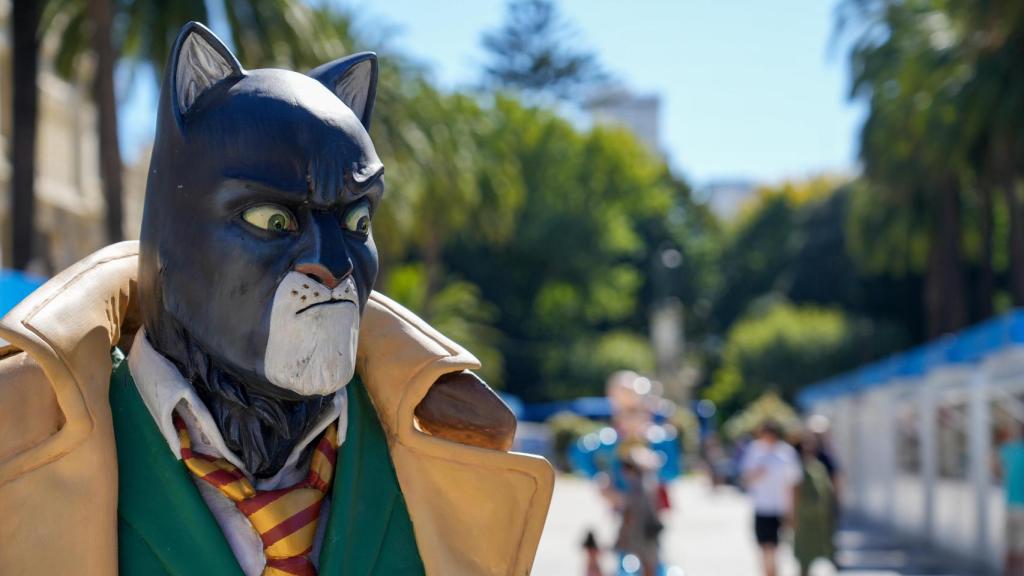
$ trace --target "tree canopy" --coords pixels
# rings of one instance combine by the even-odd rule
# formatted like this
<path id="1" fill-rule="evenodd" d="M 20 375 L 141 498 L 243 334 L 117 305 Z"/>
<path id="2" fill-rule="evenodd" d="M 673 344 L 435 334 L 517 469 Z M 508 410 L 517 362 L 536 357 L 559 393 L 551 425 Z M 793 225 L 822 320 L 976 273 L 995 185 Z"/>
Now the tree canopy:
<path id="1" fill-rule="evenodd" d="M 763 186 L 733 221 L 720 221 L 682 178 L 623 129 L 579 126 L 559 113 L 564 102 L 577 102 L 608 77 L 594 53 L 579 46 L 577 34 L 549 0 L 512 0 L 504 23 L 481 38 L 488 57 L 478 91 L 450 91 L 437 88 L 423 68 L 361 29 L 358 21 L 331 4 L 279 0 L 223 3 L 231 41 L 243 64 L 304 69 L 367 47 L 380 52 L 381 70 L 372 138 L 387 168 L 386 198 L 372 224 L 382 263 L 378 287 L 409 306 L 482 358 L 486 379 L 532 402 L 600 393 L 607 373 L 624 368 L 650 373 L 656 364 L 649 340 L 652 306 L 677 301 L 685 321 L 684 363 L 726 416 L 771 389 L 787 402 L 804 385 L 1024 302 L 1024 211 L 1019 193 L 1024 148 L 1024 7 L 1008 0 L 964 4 L 938 0 L 844 0 L 840 5 L 836 37 L 850 40 L 851 98 L 865 102 L 868 114 L 859 138 L 862 173 L 846 177 L 815 177 Z M 207 17 L 206 2 L 116 1 L 112 44 L 123 62 L 162 67 L 181 21 Z M 59 36 L 56 67 L 71 75 L 80 56 L 91 50 L 88 0 L 50 0 L 43 21 Z"/>

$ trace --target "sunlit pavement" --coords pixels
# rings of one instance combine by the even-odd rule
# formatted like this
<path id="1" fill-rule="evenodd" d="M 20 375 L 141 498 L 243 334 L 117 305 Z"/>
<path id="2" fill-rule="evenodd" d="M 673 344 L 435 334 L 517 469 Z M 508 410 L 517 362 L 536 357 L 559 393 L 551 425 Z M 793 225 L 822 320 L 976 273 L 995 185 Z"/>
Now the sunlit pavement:
<path id="1" fill-rule="evenodd" d="M 899 535 L 881 529 L 876 525 L 860 519 L 846 517 L 836 540 L 839 548 L 838 560 L 844 567 L 843 576 L 978 576 L 992 573 L 991 569 L 967 565 L 938 551 L 920 546 Z"/>
<path id="2" fill-rule="evenodd" d="M 661 539 L 664 560 L 681 569 L 684 576 L 757 576 L 760 572 L 756 545 L 753 539 L 751 508 L 745 497 L 733 488 L 712 489 L 704 479 L 691 477 L 677 483 L 671 489 L 673 509 L 666 519 L 666 530 Z M 583 540 L 587 531 L 593 529 L 600 545 L 607 546 L 613 542 L 616 532 L 615 520 L 593 484 L 571 476 L 559 476 L 551 508 L 532 574 L 539 576 L 582 576 L 584 567 Z M 960 566 L 932 551 L 923 549 L 865 523 L 848 519 L 836 540 L 840 544 L 839 559 L 845 565 L 842 576 L 974 576 L 981 571 Z M 780 576 L 796 576 L 797 572 L 788 544 L 780 549 L 781 569 Z M 821 561 L 812 571 L 813 576 L 835 575 L 835 569 Z M 614 576 L 615 558 L 606 553 L 606 574 Z"/>
<path id="3" fill-rule="evenodd" d="M 756 576 L 759 572 L 756 543 L 753 538 L 751 507 L 741 493 L 731 488 L 711 489 L 702 478 L 687 478 L 671 487 L 673 509 L 665 519 L 666 529 L 661 539 L 664 560 L 680 568 L 685 576 Z M 560 476 L 557 482 L 552 505 L 533 571 L 535 576 L 575 576 L 583 574 L 584 558 L 581 544 L 588 529 L 593 529 L 600 545 L 607 546 L 613 542 L 616 532 L 615 520 L 596 489 L 587 481 L 569 476 Z M 781 576 L 796 576 L 795 566 L 789 556 L 788 547 L 780 551 L 783 558 Z M 608 553 L 606 573 L 612 576 L 615 559 Z M 820 570 L 817 574 L 833 574 L 831 570 Z"/>

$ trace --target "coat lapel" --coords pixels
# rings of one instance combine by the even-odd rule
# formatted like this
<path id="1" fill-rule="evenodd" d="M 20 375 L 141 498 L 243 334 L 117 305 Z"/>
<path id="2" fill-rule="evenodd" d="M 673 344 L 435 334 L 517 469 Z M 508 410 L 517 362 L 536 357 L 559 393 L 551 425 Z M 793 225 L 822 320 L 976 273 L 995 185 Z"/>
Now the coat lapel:
<path id="1" fill-rule="evenodd" d="M 119 547 L 119 561 L 122 575 L 141 573 L 144 567 L 160 564 L 168 575 L 185 576 L 196 574 L 241 575 L 241 570 L 221 530 L 180 461 L 175 458 L 140 397 L 128 369 L 127 362 L 120 362 L 111 378 L 110 399 L 116 439 L 119 471 L 118 515 L 121 540 Z"/>
<path id="2" fill-rule="evenodd" d="M 363 576 L 385 575 L 406 576 L 425 573 L 416 545 L 411 523 L 389 455 L 387 442 L 374 408 L 361 381 L 357 377 L 349 385 L 349 419 L 347 436 L 338 457 L 331 500 L 331 514 L 321 550 L 319 575 L 324 576 Z"/>

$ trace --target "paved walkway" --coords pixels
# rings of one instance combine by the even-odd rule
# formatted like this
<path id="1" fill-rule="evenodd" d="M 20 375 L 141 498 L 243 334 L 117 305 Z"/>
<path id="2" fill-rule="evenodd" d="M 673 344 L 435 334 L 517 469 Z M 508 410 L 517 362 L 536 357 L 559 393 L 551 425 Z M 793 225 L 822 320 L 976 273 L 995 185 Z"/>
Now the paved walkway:
<path id="1" fill-rule="evenodd" d="M 713 489 L 701 478 L 688 478 L 675 484 L 670 491 L 674 510 L 665 518 L 666 530 L 662 538 L 663 559 L 678 568 L 668 576 L 756 576 L 760 573 L 758 553 L 752 530 L 752 513 L 748 501 L 739 491 L 728 487 Z M 570 476 L 559 476 L 551 509 L 534 566 L 534 576 L 575 576 L 584 574 L 582 542 L 588 530 L 593 530 L 600 545 L 607 546 L 614 541 L 617 524 L 596 489 L 587 481 Z M 957 565 L 951 560 L 881 530 L 876 526 L 853 520 L 845 523 L 837 538 L 840 562 L 844 565 L 842 576 L 978 576 L 979 570 Z M 782 562 L 780 576 L 796 576 L 797 568 L 786 545 L 779 551 Z M 836 573 L 831 565 L 823 561 L 812 569 L 812 576 L 832 575 Z M 606 574 L 613 575 L 615 559 L 607 555 Z"/>
<path id="2" fill-rule="evenodd" d="M 979 576 L 992 573 L 989 569 L 968 564 L 932 548 L 928 548 L 870 522 L 855 518 L 846 518 L 836 540 L 839 550 L 837 559 L 843 567 L 842 576 L 862 575 L 881 576 Z"/>
<path id="3" fill-rule="evenodd" d="M 701 478 L 689 478 L 673 485 L 671 492 L 673 510 L 665 520 L 666 530 L 662 537 L 663 558 L 682 570 L 670 576 L 756 576 L 759 572 L 757 548 L 753 538 L 752 513 L 746 498 L 733 488 L 711 489 Z M 593 529 L 599 542 L 605 547 L 615 540 L 616 522 L 596 489 L 587 481 L 569 476 L 560 476 L 557 482 L 551 510 L 532 573 L 537 576 L 575 576 L 583 574 L 583 555 L 581 545 L 587 531 Z M 795 567 L 787 556 L 780 576 L 796 576 Z M 613 574 L 614 559 L 609 556 L 606 573 Z"/>

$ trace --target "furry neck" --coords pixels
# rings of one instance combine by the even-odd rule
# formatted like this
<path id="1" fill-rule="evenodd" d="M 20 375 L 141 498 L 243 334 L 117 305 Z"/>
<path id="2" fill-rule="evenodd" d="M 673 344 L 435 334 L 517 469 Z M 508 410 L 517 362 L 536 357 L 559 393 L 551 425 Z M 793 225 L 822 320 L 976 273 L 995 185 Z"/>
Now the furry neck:
<path id="1" fill-rule="evenodd" d="M 220 365 L 183 331 L 174 329 L 173 334 L 180 336 L 174 344 L 162 341 L 153 343 L 154 347 L 174 363 L 212 414 L 227 447 L 241 459 L 247 470 L 257 478 L 268 478 L 280 471 L 297 444 L 316 424 L 333 403 L 333 395 L 308 397 L 296 400 L 284 399 L 261 389 L 273 385 L 251 386 Z"/>

